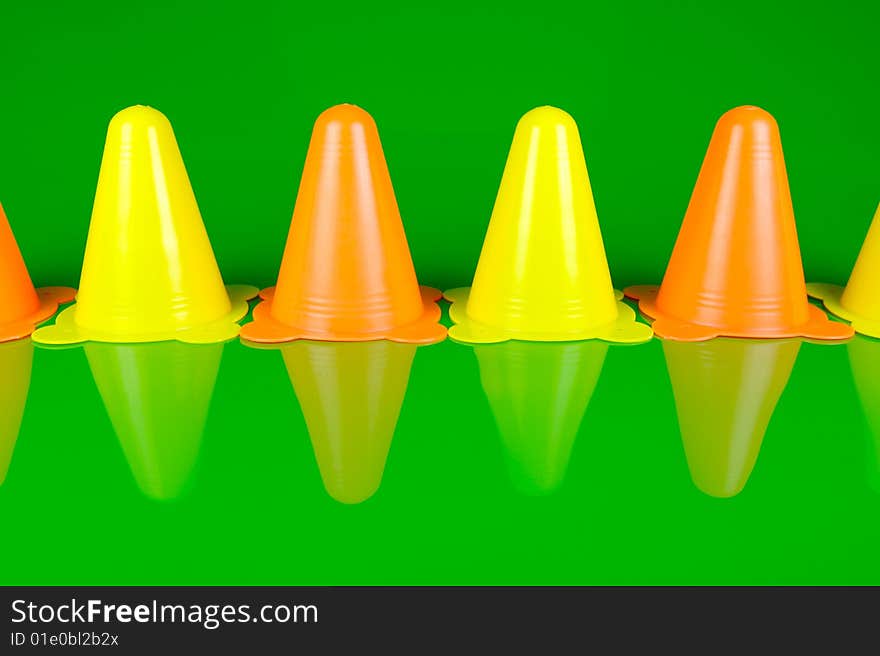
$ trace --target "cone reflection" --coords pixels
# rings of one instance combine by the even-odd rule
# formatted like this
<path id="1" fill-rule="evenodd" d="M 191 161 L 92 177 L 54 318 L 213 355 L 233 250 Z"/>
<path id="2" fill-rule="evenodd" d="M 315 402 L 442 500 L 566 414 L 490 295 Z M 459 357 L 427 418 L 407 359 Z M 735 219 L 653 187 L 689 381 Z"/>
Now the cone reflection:
<path id="1" fill-rule="evenodd" d="M 880 375 L 880 341 L 858 336 L 846 344 L 855 387 L 869 430 L 871 438 L 867 451 L 868 477 L 869 483 L 874 490 L 880 493 Z"/>
<path id="2" fill-rule="evenodd" d="M 666 340 L 662 343 L 674 395 L 684 449 L 693 482 L 702 492 L 715 497 L 733 497 L 742 491 L 756 462 L 765 432 L 781 394 L 787 383 L 800 347 L 800 340 L 755 341 L 730 339 L 716 339 L 699 343 L 689 343 Z"/>
<path id="3" fill-rule="evenodd" d="M 4 482 L 8 471 L 19 432 L 30 384 L 33 354 L 33 342 L 29 338 L 0 344 L 0 486 Z"/>
<path id="4" fill-rule="evenodd" d="M 510 341 L 502 344 L 475 346 L 481 381 L 505 447 L 508 465 L 514 484 L 524 493 L 536 495 L 547 494 L 556 490 L 564 480 L 573 446 L 583 417 L 601 373 L 608 345 L 600 341 L 541 343 Z"/>
<path id="5" fill-rule="evenodd" d="M 349 343 L 301 341 L 282 346 L 282 356 L 304 416 L 323 482 L 329 495 L 342 503 L 354 504 L 363 502 L 375 493 L 381 482 L 388 453 L 408 383 L 411 366 L 416 349 L 415 345 L 380 340 L 371 342 Z"/>
<path id="6" fill-rule="evenodd" d="M 192 345 L 175 342 L 140 344 L 110 344 L 89 342 L 84 347 L 94 380 L 136 482 L 145 495 L 156 500 L 172 500 L 182 493 L 190 477 L 198 456 L 206 419 L 223 351 L 223 344 Z"/>

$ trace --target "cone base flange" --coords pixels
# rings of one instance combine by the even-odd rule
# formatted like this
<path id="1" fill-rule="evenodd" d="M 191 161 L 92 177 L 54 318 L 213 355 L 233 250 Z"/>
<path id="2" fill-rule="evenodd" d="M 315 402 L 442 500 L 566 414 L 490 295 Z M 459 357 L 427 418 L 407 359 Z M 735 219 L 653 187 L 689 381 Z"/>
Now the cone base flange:
<path id="1" fill-rule="evenodd" d="M 224 318 L 210 323 L 182 330 L 157 333 L 129 334 L 119 334 L 84 328 L 76 323 L 76 303 L 58 315 L 54 325 L 43 327 L 34 332 L 33 339 L 38 344 L 59 346 L 76 344 L 88 341 L 111 343 L 140 343 L 172 341 L 195 344 L 205 344 L 223 342 L 233 339 L 238 335 L 240 328 L 237 321 L 246 315 L 249 309 L 248 300 L 257 296 L 259 290 L 255 287 L 242 285 L 226 285 L 231 304 L 231 310 Z"/>
<path id="2" fill-rule="evenodd" d="M 653 334 L 651 327 L 637 321 L 635 312 L 621 300 L 624 296 L 620 291 L 614 290 L 618 308 L 617 320 L 608 324 L 587 328 L 582 331 L 561 333 L 520 331 L 491 326 L 472 320 L 467 313 L 466 309 L 471 287 L 446 290 L 443 295 L 451 304 L 449 312 L 454 325 L 449 330 L 449 337 L 455 341 L 474 344 L 484 344 L 497 343 L 513 340 L 543 342 L 560 342 L 596 339 L 614 343 L 642 343 L 650 340 Z"/>
<path id="3" fill-rule="evenodd" d="M 58 309 L 59 305 L 74 300 L 76 293 L 75 289 L 67 287 L 44 287 L 35 290 L 39 300 L 39 307 L 31 314 L 18 320 L 4 324 L 0 324 L 0 342 L 12 341 L 29 336 L 35 332 L 37 326 L 52 317 Z"/>
<path id="4" fill-rule="evenodd" d="M 261 302 L 254 308 L 253 321 L 242 328 L 240 336 L 243 340 L 260 344 L 281 344 L 298 340 L 305 340 L 339 342 L 360 342 L 382 340 L 414 344 L 433 344 L 445 339 L 447 332 L 446 327 L 439 323 L 441 312 L 437 302 L 442 296 L 440 291 L 431 287 L 419 286 L 423 307 L 423 314 L 417 321 L 387 330 L 366 333 L 318 331 L 285 324 L 273 319 L 271 312 L 271 306 L 274 299 L 275 286 L 260 291 Z"/>
<path id="5" fill-rule="evenodd" d="M 840 302 L 845 288 L 837 285 L 820 283 L 809 283 L 806 288 L 808 293 L 811 297 L 821 300 L 825 308 L 833 315 L 849 322 L 855 332 L 875 338 L 880 338 L 880 321 L 860 316 L 845 308 Z"/>
<path id="6" fill-rule="evenodd" d="M 660 287 L 656 285 L 627 287 L 624 291 L 626 296 L 638 300 L 640 312 L 653 320 L 652 327 L 658 337 L 679 341 L 697 342 L 722 337 L 758 339 L 805 338 L 822 341 L 836 341 L 848 339 L 853 336 L 853 329 L 848 325 L 830 320 L 821 310 L 813 305 L 808 305 L 809 320 L 803 325 L 770 331 L 754 330 L 728 330 L 723 328 L 691 323 L 665 315 L 655 306 Z"/>

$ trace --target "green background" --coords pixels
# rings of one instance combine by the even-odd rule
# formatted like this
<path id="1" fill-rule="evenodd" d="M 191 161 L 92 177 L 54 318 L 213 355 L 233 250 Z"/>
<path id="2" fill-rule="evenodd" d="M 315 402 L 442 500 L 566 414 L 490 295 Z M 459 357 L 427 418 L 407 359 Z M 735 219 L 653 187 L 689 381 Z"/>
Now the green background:
<path id="1" fill-rule="evenodd" d="M 382 484 L 360 504 L 343 504 L 328 491 L 314 445 L 323 439 L 303 411 L 310 393 L 342 424 L 382 383 L 383 359 L 374 360 L 373 378 L 328 358 L 295 368 L 328 383 L 321 393 L 294 388 L 280 352 L 249 349 L 236 341 L 221 347 L 114 349 L 0 350 L 0 470 L 9 469 L 0 487 L 0 583 L 880 583 L 879 417 L 862 415 L 880 403 L 870 372 L 877 371 L 880 342 L 859 338 L 846 345 L 801 344 L 790 372 L 775 356 L 716 360 L 695 345 L 683 355 L 705 369 L 706 391 L 740 385 L 696 437 L 721 463 L 714 484 L 724 487 L 724 472 L 747 484 L 731 498 L 717 498 L 695 484 L 663 343 L 608 348 L 599 374 L 593 354 L 559 346 L 481 351 L 448 341 L 416 350 L 408 380 L 397 371 L 400 416 L 371 447 L 371 423 L 328 442 L 342 454 L 355 452 L 343 476 Z M 106 126 L 113 113 L 133 103 L 151 104 L 171 118 L 226 281 L 270 285 L 277 272 L 313 120 L 326 106 L 357 102 L 377 119 L 421 283 L 447 287 L 470 282 L 517 118 L 533 106 L 552 103 L 569 111 L 579 123 L 615 285 L 660 281 L 713 126 L 723 111 L 740 104 L 760 104 L 780 122 L 808 279 L 844 282 L 877 202 L 878 161 L 876 3 L 840 3 L 821 13 L 798 3 L 746 2 L 716 6 L 712 3 L 582 3 L 479 7 L 468 3 L 399 7 L 369 3 L 42 3 L 4 3 L 0 11 L 0 195 L 37 285 L 77 283 Z M 732 434 L 758 455 L 753 469 L 724 453 Z M 782 379 L 776 393 L 754 394 L 767 372 Z"/>
<path id="2" fill-rule="evenodd" d="M 878 201 L 880 123 L 876 119 L 880 81 L 875 29 L 880 12 L 875 2 L 838 2 L 831 11 L 817 11 L 797 2 L 631 2 L 509 3 L 256 2 L 2 3 L 0 51 L 0 197 L 38 284 L 77 283 L 107 123 L 116 111 L 138 102 L 160 108 L 172 121 L 220 265 L 227 281 L 265 285 L 275 281 L 313 121 L 324 108 L 345 101 L 365 107 L 377 120 L 420 281 L 440 288 L 470 283 L 517 119 L 532 107 L 551 103 L 572 113 L 580 127 L 613 279 L 617 286 L 660 281 L 714 124 L 723 111 L 741 104 L 760 104 L 780 123 L 806 269 L 809 279 L 844 282 Z"/>

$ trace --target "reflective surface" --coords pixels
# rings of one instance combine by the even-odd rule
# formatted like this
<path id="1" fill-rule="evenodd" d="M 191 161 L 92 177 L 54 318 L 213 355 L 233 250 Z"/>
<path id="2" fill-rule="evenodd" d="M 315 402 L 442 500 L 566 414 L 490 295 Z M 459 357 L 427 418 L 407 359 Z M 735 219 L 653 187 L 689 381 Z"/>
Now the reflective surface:
<path id="1" fill-rule="evenodd" d="M 298 343 L 263 351 L 242 345 L 100 344 L 50 351 L 20 341 L 0 348 L 0 472 L 0 512 L 5 528 L 0 583 L 303 583 L 880 583 L 880 383 L 880 342 L 858 337 L 844 345 L 718 340 L 695 345 L 659 341 L 628 347 L 597 342 L 466 346 L 449 341 L 428 348 L 384 342 L 354 344 Z"/>

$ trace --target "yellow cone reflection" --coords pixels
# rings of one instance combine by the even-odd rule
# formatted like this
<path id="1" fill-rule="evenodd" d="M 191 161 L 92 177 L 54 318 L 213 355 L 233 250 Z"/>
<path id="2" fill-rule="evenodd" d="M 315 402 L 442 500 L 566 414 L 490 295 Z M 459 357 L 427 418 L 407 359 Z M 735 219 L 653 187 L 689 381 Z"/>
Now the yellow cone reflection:
<path id="1" fill-rule="evenodd" d="M 564 479 L 577 433 L 601 372 L 608 347 L 608 343 L 597 341 L 546 343 L 511 341 L 499 344 L 475 346 L 481 381 L 505 447 L 510 473 L 514 483 L 524 493 L 537 495 L 551 493 L 559 487 Z"/>
<path id="2" fill-rule="evenodd" d="M 880 493 L 880 340 L 871 339 L 858 335 L 846 345 L 855 386 L 869 430 L 871 439 L 867 450 L 868 476 L 869 483 L 874 490 Z"/>
<path id="3" fill-rule="evenodd" d="M 194 345 L 177 342 L 165 342 L 142 344 L 116 344 L 89 342 L 84 347 L 91 371 L 115 432 L 137 483 L 145 495 L 157 500 L 169 500 L 180 496 L 189 480 L 198 456 L 207 415 L 223 351 L 223 344 Z"/>
<path id="4" fill-rule="evenodd" d="M 664 340 L 662 344 L 672 385 L 684 448 L 693 483 L 703 492 L 713 497 L 733 497 L 742 491 L 755 465 L 765 432 L 781 394 L 787 383 L 800 347 L 800 340 L 781 340 L 759 341 L 739 339 L 716 339 L 693 343 Z"/>
<path id="5" fill-rule="evenodd" d="M 343 503 L 355 504 L 365 501 L 375 493 L 381 482 L 389 449 L 405 394 L 416 345 L 383 341 L 347 343 L 304 341 L 290 343 L 281 348 L 284 362 L 302 410 L 325 488 L 330 496 Z"/>

